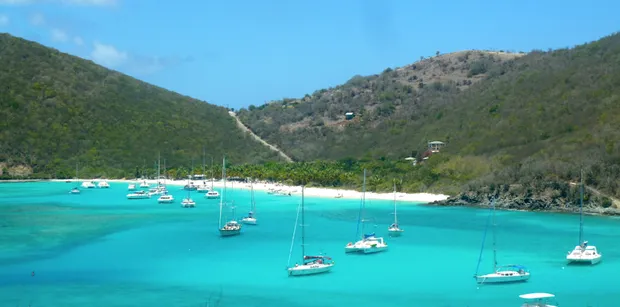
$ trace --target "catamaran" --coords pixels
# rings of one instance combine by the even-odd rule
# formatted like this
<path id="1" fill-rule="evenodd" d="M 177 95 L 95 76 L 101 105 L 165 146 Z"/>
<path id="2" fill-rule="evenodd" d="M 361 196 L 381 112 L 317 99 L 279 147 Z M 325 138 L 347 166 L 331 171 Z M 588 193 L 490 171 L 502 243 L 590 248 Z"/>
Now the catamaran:
<path id="1" fill-rule="evenodd" d="M 522 282 L 527 281 L 530 277 L 530 273 L 527 268 L 521 265 L 510 265 L 498 266 L 497 263 L 496 240 L 495 230 L 496 226 L 495 221 L 495 199 L 493 199 L 491 203 L 491 214 L 488 216 L 492 218 L 493 234 L 493 273 L 482 275 L 478 275 L 481 260 L 484 248 L 484 244 L 488 227 L 488 218 L 483 237 L 483 241 L 480 252 L 478 263 L 474 277 L 479 284 L 490 283 L 499 283 Z"/>
<path id="2" fill-rule="evenodd" d="M 376 234 L 374 232 L 366 234 L 364 232 L 365 227 L 364 227 L 366 220 L 364 219 L 365 211 L 365 202 L 366 180 L 366 169 L 364 169 L 363 189 L 357 228 L 356 237 L 359 237 L 360 223 L 361 225 L 361 231 L 362 235 L 361 239 L 354 243 L 350 242 L 345 246 L 345 253 L 365 253 L 363 254 L 375 253 L 388 250 L 388 245 L 384 241 L 383 237 L 376 237 Z"/>
<path id="3" fill-rule="evenodd" d="M 580 216 L 579 235 L 578 244 L 573 250 L 568 252 L 566 258 L 569 264 L 589 264 L 593 265 L 599 263 L 602 259 L 602 254 L 600 254 L 595 246 L 589 246 L 587 241 L 583 241 L 583 203 L 584 193 L 583 172 L 581 173 L 580 196 Z"/>
<path id="4" fill-rule="evenodd" d="M 226 193 L 226 179 L 225 160 L 225 156 L 223 159 L 222 175 L 223 183 L 223 195 L 220 199 L 219 225 L 219 231 L 221 236 L 232 236 L 239 235 L 242 227 L 242 225 L 235 220 L 235 208 L 233 203 L 231 203 L 231 206 L 233 218 L 224 225 L 222 227 L 222 212 L 224 204 L 224 201 Z"/>
<path id="5" fill-rule="evenodd" d="M 315 256 L 313 255 L 305 255 L 305 226 L 304 191 L 304 186 L 302 186 L 302 200 L 300 206 L 298 208 L 297 217 L 295 223 L 289 256 L 287 268 L 288 274 L 290 276 L 297 276 L 310 275 L 329 272 L 334 267 L 334 263 L 330 257 L 319 255 Z M 296 263 L 294 266 L 290 266 L 290 262 L 294 244 L 296 231 L 298 223 L 300 209 L 301 207 L 301 215 L 302 239 L 301 245 L 302 249 L 302 255 L 301 264 Z"/>
<path id="6" fill-rule="evenodd" d="M 182 200 L 181 205 L 184 208 L 194 208 L 196 205 L 195 201 L 191 199 L 190 193 L 192 192 L 189 190 L 187 190 L 187 197 Z"/>
<path id="7" fill-rule="evenodd" d="M 527 294 L 523 294 L 518 296 L 525 301 L 520 307 L 557 307 L 557 303 L 551 303 L 551 299 L 555 298 L 555 294 L 545 293 L 531 293 Z"/>
<path id="8" fill-rule="evenodd" d="M 91 181 L 85 181 L 83 182 L 82 182 L 81 186 L 84 188 L 95 188 L 95 184 Z"/>
<path id="9" fill-rule="evenodd" d="M 394 223 L 388 227 L 388 231 L 390 236 L 400 236 L 404 230 L 400 228 L 399 228 L 397 215 L 396 202 L 396 186 L 394 182 Z"/>
<path id="10" fill-rule="evenodd" d="M 241 222 L 244 224 L 255 225 L 257 225 L 256 210 L 255 198 L 254 197 L 253 182 L 251 185 L 251 209 L 246 217 L 242 218 Z"/>
<path id="11" fill-rule="evenodd" d="M 108 188 L 110 187 L 109 183 L 105 180 L 103 180 L 99 182 L 97 186 L 99 188 Z"/>

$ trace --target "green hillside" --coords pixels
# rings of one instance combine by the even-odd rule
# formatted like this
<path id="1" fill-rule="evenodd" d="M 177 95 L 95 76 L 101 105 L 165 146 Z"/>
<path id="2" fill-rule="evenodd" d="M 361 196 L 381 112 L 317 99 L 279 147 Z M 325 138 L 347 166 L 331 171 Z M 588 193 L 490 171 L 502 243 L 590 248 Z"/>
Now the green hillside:
<path id="1" fill-rule="evenodd" d="M 12 168 L 28 173 L 30 166 L 37 175 L 75 176 L 75 162 L 80 163 L 81 175 L 89 176 L 102 175 L 112 177 L 133 176 L 136 167 L 152 166 L 158 152 L 167 160 L 168 166 L 189 166 L 191 159 L 201 160 L 203 145 L 208 154 L 219 158 L 225 153 L 233 163 L 254 163 L 277 159 L 274 153 L 239 130 L 225 108 L 216 106 L 154 86 L 97 65 L 90 61 L 66 54 L 39 44 L 5 34 L 0 34 L 0 152 L 0 167 L 5 171 Z"/>
<path id="2" fill-rule="evenodd" d="M 489 52 L 464 52 L 434 57 L 403 68 L 385 71 L 379 75 L 353 78 L 347 84 L 332 89 L 318 91 L 301 99 L 289 99 L 240 111 L 239 116 L 255 132 L 297 159 L 341 159 L 348 157 L 367 159 L 402 159 L 417 152 L 418 159 L 425 149 L 427 140 L 439 140 L 448 143 L 445 148 L 422 165 L 401 172 L 400 177 L 417 173 L 417 181 L 410 184 L 411 190 L 430 190 L 454 193 L 469 191 L 480 193 L 512 193 L 516 196 L 551 194 L 566 198 L 574 190 L 568 183 L 578 180 L 579 169 L 584 168 L 587 185 L 611 196 L 619 196 L 620 163 L 620 35 L 615 34 L 597 41 L 572 48 L 547 52 L 537 51 L 521 56 L 503 57 Z M 432 69 L 430 75 L 435 77 L 431 84 L 419 71 Z M 356 118 L 346 121 L 343 114 L 348 111 L 356 112 Z"/>

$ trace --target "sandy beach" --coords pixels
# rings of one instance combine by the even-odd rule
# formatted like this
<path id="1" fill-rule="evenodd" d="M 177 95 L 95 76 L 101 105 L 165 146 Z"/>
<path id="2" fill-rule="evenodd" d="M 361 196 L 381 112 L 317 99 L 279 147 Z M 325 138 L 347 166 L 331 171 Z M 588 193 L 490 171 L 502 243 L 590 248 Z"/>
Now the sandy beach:
<path id="1" fill-rule="evenodd" d="M 305 195 L 311 197 L 335 198 L 354 199 L 360 199 L 362 195 L 360 191 L 331 188 L 305 187 Z M 442 194 L 418 193 L 396 193 L 396 200 L 400 202 L 404 202 L 427 203 L 446 199 L 450 196 Z M 301 186 L 288 186 L 277 183 L 258 182 L 254 184 L 254 189 L 263 191 L 278 190 L 295 195 L 301 195 Z M 384 193 L 366 192 L 366 199 L 379 200 L 394 200 L 394 193 Z M 237 189 L 250 189 L 250 184 L 246 183 L 227 181 L 227 187 L 231 187 Z M 169 186 L 177 186 L 181 187 L 187 184 L 187 180 L 166 180 L 165 184 Z M 108 182 L 129 183 L 138 183 L 142 181 L 115 179 L 107 179 Z M 220 180 L 213 183 L 214 188 L 222 188 L 224 183 Z M 155 186 L 158 180 L 146 180 L 150 185 Z M 194 185 L 202 185 L 202 181 L 195 180 L 191 181 Z M 79 179 L 80 184 L 84 181 L 92 179 Z M 211 185 L 211 181 L 206 181 L 207 185 Z M 64 180 L 53 180 L 56 181 L 66 181 Z"/>

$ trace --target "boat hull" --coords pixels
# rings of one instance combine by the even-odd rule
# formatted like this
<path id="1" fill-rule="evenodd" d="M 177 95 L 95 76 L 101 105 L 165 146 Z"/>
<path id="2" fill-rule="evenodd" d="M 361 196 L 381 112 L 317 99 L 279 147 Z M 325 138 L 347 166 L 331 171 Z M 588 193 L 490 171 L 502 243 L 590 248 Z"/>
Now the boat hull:
<path id="1" fill-rule="evenodd" d="M 478 276 L 476 276 L 476 280 L 478 284 L 503 283 L 510 283 L 523 282 L 527 281 L 530 277 L 530 272 L 524 273 L 520 273 L 513 271 L 502 271 L 494 273 Z"/>
<path id="2" fill-rule="evenodd" d="M 568 255 L 566 258 L 568 263 L 571 264 L 587 264 L 594 265 L 600 263 L 602 259 L 602 257 L 599 253 L 599 255 L 593 256 L 578 256 Z"/>
<path id="3" fill-rule="evenodd" d="M 389 250 L 387 245 L 382 245 L 384 246 L 378 246 L 364 247 L 361 251 L 365 254 L 369 254 L 381 252 Z"/>
<path id="4" fill-rule="evenodd" d="M 314 264 L 310 265 L 300 265 L 293 267 L 287 269 L 289 276 L 303 276 L 319 274 L 324 273 L 330 272 L 334 264 Z"/>
<path id="5" fill-rule="evenodd" d="M 240 229 L 231 230 L 221 229 L 218 231 L 220 232 L 220 236 L 225 237 L 240 235 Z"/>
<path id="6" fill-rule="evenodd" d="M 246 218 L 248 217 L 241 219 L 241 223 L 249 225 L 257 225 L 257 220 L 254 218 Z"/>
<path id="7" fill-rule="evenodd" d="M 174 203 L 174 200 L 158 200 L 158 203 L 163 204 L 169 204 Z"/>
<path id="8" fill-rule="evenodd" d="M 388 232 L 390 236 L 395 237 L 401 236 L 401 235 L 404 231 L 401 229 L 388 229 Z"/>

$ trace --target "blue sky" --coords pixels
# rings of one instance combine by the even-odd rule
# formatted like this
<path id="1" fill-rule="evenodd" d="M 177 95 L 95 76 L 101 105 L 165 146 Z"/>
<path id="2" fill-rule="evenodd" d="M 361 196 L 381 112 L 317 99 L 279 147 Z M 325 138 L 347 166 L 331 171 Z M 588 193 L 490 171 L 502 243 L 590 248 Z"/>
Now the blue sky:
<path id="1" fill-rule="evenodd" d="M 0 32 L 7 32 L 96 62 L 165 88 L 216 104 L 237 108 L 286 97 L 299 97 L 319 89 L 341 84 L 357 74 L 364 75 L 377 73 L 388 67 L 402 66 L 439 51 L 443 53 L 469 49 L 489 49 L 523 51 L 568 47 L 594 40 L 619 30 L 620 19 L 615 16 L 620 9 L 620 1 L 603 0 L 592 3 L 585 1 L 529 0 L 479 1 L 313 0 L 229 1 L 197 0 L 0 0 Z"/>

